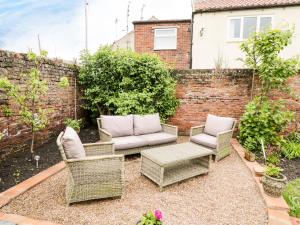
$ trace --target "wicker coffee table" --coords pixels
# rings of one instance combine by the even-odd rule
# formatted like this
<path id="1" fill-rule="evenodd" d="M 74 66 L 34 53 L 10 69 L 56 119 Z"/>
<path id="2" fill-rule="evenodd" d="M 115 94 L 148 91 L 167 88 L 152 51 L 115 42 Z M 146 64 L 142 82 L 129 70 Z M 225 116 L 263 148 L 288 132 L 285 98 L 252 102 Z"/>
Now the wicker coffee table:
<path id="1" fill-rule="evenodd" d="M 159 185 L 161 191 L 165 186 L 202 174 L 207 174 L 209 171 L 210 161 L 213 151 L 199 145 L 189 142 L 184 143 L 149 149 L 141 152 L 141 174 L 147 177 Z"/>

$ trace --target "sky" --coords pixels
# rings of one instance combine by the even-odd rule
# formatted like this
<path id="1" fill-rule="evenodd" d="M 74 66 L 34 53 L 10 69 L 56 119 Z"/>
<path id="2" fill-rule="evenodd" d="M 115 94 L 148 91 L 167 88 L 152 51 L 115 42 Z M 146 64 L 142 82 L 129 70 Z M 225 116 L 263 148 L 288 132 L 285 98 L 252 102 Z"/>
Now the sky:
<path id="1" fill-rule="evenodd" d="M 78 59 L 80 56 L 80 51 L 85 48 L 85 25 L 84 0 L 0 0 L 0 49 L 3 49 L 18 52 L 26 52 L 31 48 L 34 52 L 38 52 L 38 35 L 40 39 L 41 48 L 48 51 L 49 57 L 53 57 L 68 60 Z M 87 10 L 88 20 L 88 47 L 90 52 L 95 52 L 102 45 L 109 44 L 126 34 L 126 28 L 128 0 L 88 0 L 88 6 Z M 148 19 L 152 16 L 162 19 L 182 19 L 191 18 L 191 0 L 130 0 L 129 26 L 129 30 L 133 29 L 132 21 L 141 20 L 141 7 L 145 5 L 143 12 L 144 19 Z"/>

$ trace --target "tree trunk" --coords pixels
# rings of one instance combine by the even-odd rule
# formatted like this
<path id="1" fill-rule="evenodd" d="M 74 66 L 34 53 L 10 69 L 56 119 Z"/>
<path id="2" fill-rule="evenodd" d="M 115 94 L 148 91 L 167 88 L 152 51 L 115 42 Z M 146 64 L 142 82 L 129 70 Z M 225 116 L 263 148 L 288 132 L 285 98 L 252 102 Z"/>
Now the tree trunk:
<path id="1" fill-rule="evenodd" d="M 255 70 L 253 70 L 252 79 L 251 92 L 251 102 L 253 100 L 254 90 L 255 75 Z"/>

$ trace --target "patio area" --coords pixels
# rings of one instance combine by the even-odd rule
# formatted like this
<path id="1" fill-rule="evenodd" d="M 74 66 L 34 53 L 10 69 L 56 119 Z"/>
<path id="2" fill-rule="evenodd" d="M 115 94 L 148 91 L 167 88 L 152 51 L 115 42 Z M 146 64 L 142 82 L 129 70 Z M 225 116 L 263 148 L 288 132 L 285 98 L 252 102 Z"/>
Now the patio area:
<path id="1" fill-rule="evenodd" d="M 128 157 L 125 162 L 125 183 L 123 196 L 119 199 L 113 199 L 91 201 L 72 204 L 69 208 L 66 204 L 65 199 L 65 193 L 66 171 L 64 170 L 15 199 L 0 210 L 5 213 L 12 213 L 63 224 L 106 224 L 117 225 L 135 224 L 141 212 L 159 208 L 163 212 L 165 220 L 164 224 L 183 224 L 208 224 L 213 225 L 228 224 L 261 225 L 267 223 L 267 210 L 258 188 L 249 171 L 235 151 L 231 155 L 225 159 L 217 163 L 212 163 L 210 175 L 199 176 L 165 188 L 163 192 L 160 192 L 158 186 L 145 177 L 140 175 L 140 157 Z M 179 142 L 186 142 L 186 138 L 181 137 Z"/>

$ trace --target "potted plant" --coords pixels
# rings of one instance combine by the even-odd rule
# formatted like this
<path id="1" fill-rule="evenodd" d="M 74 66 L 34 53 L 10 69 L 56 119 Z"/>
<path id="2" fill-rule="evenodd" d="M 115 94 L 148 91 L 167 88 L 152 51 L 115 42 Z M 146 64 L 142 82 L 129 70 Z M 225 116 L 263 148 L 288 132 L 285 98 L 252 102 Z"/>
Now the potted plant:
<path id="1" fill-rule="evenodd" d="M 278 167 L 271 164 L 266 167 L 264 176 L 261 178 L 261 182 L 263 186 L 265 193 L 273 197 L 280 197 L 287 182 L 287 178 L 281 173 L 282 169 L 279 167 Z"/>
<path id="2" fill-rule="evenodd" d="M 67 126 L 73 128 L 78 134 L 80 131 L 80 129 L 82 125 L 82 119 L 74 120 L 76 119 L 67 118 L 64 123 Z"/>
<path id="3" fill-rule="evenodd" d="M 137 224 L 138 225 L 162 225 L 162 212 L 159 210 L 155 210 L 154 213 L 150 211 L 144 214 L 141 218 Z"/>
<path id="4" fill-rule="evenodd" d="M 251 161 L 251 162 L 255 161 L 256 156 L 255 153 L 252 152 L 248 150 L 245 150 L 245 156 L 244 156 L 246 160 Z"/>

